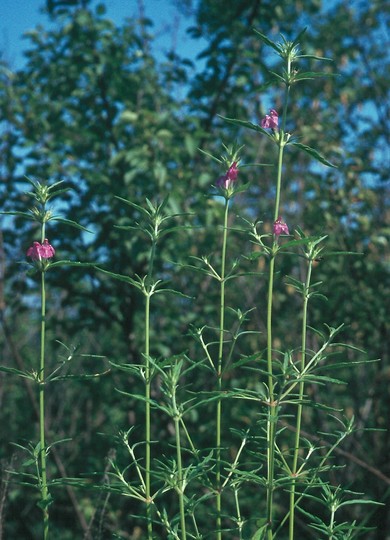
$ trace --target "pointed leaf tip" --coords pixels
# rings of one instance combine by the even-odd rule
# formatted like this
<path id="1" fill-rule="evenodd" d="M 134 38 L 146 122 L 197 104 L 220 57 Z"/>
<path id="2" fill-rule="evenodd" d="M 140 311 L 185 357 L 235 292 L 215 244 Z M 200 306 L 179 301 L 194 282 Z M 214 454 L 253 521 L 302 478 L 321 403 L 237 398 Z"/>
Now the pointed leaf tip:
<path id="1" fill-rule="evenodd" d="M 330 162 L 325 158 L 316 150 L 308 146 L 301 143 L 295 142 L 291 142 L 292 145 L 295 146 L 301 150 L 302 150 L 318 161 L 325 165 L 329 167 L 336 168 L 337 168 L 337 165 L 335 165 Z"/>

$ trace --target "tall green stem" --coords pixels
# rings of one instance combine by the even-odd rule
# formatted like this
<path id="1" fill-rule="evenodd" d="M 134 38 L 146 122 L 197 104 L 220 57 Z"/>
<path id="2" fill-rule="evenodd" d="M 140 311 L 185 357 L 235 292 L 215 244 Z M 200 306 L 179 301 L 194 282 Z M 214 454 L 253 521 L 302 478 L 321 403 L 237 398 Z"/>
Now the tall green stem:
<path id="1" fill-rule="evenodd" d="M 277 418 L 277 404 L 275 400 L 274 382 L 273 375 L 273 326 L 272 322 L 273 310 L 273 298 L 275 263 L 275 255 L 277 247 L 277 240 L 274 238 L 270 262 L 267 299 L 267 366 L 268 376 L 269 406 L 267 426 L 267 519 L 268 527 L 267 536 L 268 540 L 272 540 L 273 536 L 272 530 L 273 512 L 274 470 L 275 439 Z M 278 166 L 276 196 L 275 200 L 274 221 L 278 218 L 279 212 L 282 170 L 283 156 L 284 146 L 283 141 L 279 141 Z"/>
<path id="2" fill-rule="evenodd" d="M 49 501 L 47 481 L 46 449 L 45 432 L 45 332 L 46 326 L 45 322 L 46 306 L 45 281 L 45 273 L 42 269 L 41 274 L 41 332 L 40 355 L 40 367 L 38 376 L 39 390 L 39 412 L 40 434 L 40 454 L 41 476 L 40 481 L 41 499 L 43 507 L 43 526 L 44 532 L 43 536 L 44 540 L 49 539 L 49 516 L 48 507 Z"/>
<path id="3" fill-rule="evenodd" d="M 145 441 L 146 445 L 145 452 L 145 486 L 147 527 L 148 535 L 148 540 L 153 540 L 152 513 L 151 488 L 151 416 L 150 399 L 151 395 L 150 364 L 150 297 L 151 299 L 150 290 L 147 290 L 145 297 L 146 301 L 145 302 Z"/>
<path id="4" fill-rule="evenodd" d="M 224 223 L 223 230 L 222 253 L 220 283 L 220 311 L 218 363 L 217 368 L 217 389 L 219 397 L 217 402 L 216 423 L 216 491 L 217 529 L 217 539 L 222 540 L 222 531 L 221 512 L 222 508 L 221 499 L 221 430 L 222 408 L 222 398 L 221 400 L 222 384 L 223 354 L 224 338 L 225 298 L 225 278 L 226 258 L 227 240 L 228 222 L 229 200 L 225 199 L 225 204 Z"/>
<path id="5" fill-rule="evenodd" d="M 268 540 L 272 540 L 273 536 L 272 531 L 273 509 L 273 493 L 274 463 L 275 437 L 277 414 L 277 406 L 274 397 L 274 388 L 272 358 L 272 310 L 273 288 L 274 274 L 275 258 L 272 254 L 269 273 L 267 312 L 267 363 L 268 377 L 269 399 L 269 405 L 267 425 L 267 521 L 268 525 L 267 536 Z"/>
<path id="6" fill-rule="evenodd" d="M 186 535 L 185 507 L 184 494 L 184 481 L 183 477 L 182 454 L 181 450 L 180 429 L 181 418 L 180 413 L 177 407 L 176 400 L 176 389 L 174 388 L 172 392 L 173 396 L 173 407 L 175 415 L 174 418 L 175 429 L 176 447 L 176 453 L 178 472 L 178 484 L 179 502 L 180 514 L 181 532 L 181 536 L 182 540 L 186 540 L 187 536 Z"/>
<path id="7" fill-rule="evenodd" d="M 304 392 L 304 383 L 302 380 L 299 384 L 298 406 L 297 410 L 295 439 L 292 472 L 292 483 L 290 491 L 289 534 L 289 540 L 293 540 L 294 536 L 295 501 L 295 483 L 297 471 L 300 442 L 300 434 L 302 418 L 302 413 L 303 407 L 302 403 Z M 302 374 L 305 367 L 307 327 L 307 317 L 310 285 L 313 261 L 312 261 L 311 257 L 308 262 L 308 268 L 305 285 L 303 293 L 304 298 L 303 303 L 302 333 L 301 354 L 301 361 L 300 370 Z"/>
<path id="8" fill-rule="evenodd" d="M 145 358 L 145 442 L 146 446 L 145 451 L 145 486 L 146 508 L 147 528 L 148 540 L 153 540 L 152 508 L 151 491 L 151 407 L 150 403 L 151 393 L 151 377 L 150 354 L 150 303 L 153 292 L 152 278 L 158 232 L 157 222 L 154 222 L 153 237 L 149 259 L 149 263 L 148 272 L 145 281 L 145 287 L 144 291 L 145 299 L 145 342 L 144 346 Z"/>
<path id="9" fill-rule="evenodd" d="M 267 540 L 273 540 L 272 524 L 273 518 L 274 465 L 275 445 L 275 440 L 277 417 L 277 404 L 275 400 L 273 373 L 273 345 L 272 326 L 273 304 L 273 295 L 275 264 L 275 258 L 277 247 L 277 239 L 274 238 L 270 262 L 269 271 L 267 306 L 267 362 L 268 378 L 269 400 L 269 406 L 267 426 L 267 521 L 268 525 L 267 536 Z M 277 174 L 274 213 L 274 221 L 278 220 L 279 214 L 282 178 L 283 160 L 285 142 L 285 132 L 286 118 L 289 94 L 289 86 L 286 86 L 281 127 L 279 134 L 278 147 Z"/>

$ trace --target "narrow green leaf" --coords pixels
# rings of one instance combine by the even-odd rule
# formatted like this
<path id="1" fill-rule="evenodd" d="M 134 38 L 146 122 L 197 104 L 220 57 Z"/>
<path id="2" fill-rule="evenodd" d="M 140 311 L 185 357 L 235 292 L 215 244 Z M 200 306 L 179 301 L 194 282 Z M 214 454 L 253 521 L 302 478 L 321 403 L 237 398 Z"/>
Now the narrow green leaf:
<path id="1" fill-rule="evenodd" d="M 282 251 L 286 249 L 287 248 L 293 247 L 299 245 L 306 245 L 316 241 L 320 241 L 328 237 L 324 236 L 320 238 L 319 237 L 309 236 L 311 237 L 307 237 L 300 239 L 288 241 L 280 245 L 279 250 Z"/>
<path id="2" fill-rule="evenodd" d="M 288 82 L 287 78 L 279 74 L 278 73 L 271 70 L 269 70 L 269 73 L 276 79 L 282 82 L 282 83 L 286 83 Z"/>
<path id="3" fill-rule="evenodd" d="M 36 459 L 29 459 L 23 462 L 22 463 L 22 467 L 28 467 L 32 465 L 35 465 L 36 463 Z"/>
<path id="4" fill-rule="evenodd" d="M 267 532 L 267 524 L 264 524 L 255 532 L 251 538 L 251 540 L 265 540 Z M 261 521 L 266 521 L 264 520 L 258 520 Z"/>
<path id="5" fill-rule="evenodd" d="M 35 216 L 29 213 L 17 211 L 2 211 L 1 210 L 0 215 L 10 215 L 23 217 L 29 220 L 31 220 L 35 221 Z"/>
<path id="6" fill-rule="evenodd" d="M 48 187 L 48 191 L 50 191 L 54 189 L 55 187 L 60 185 L 64 183 L 64 180 L 59 180 L 59 181 L 54 183 L 49 186 Z M 34 183 L 34 181 L 33 181 L 29 178 L 26 176 L 25 178 L 29 180 L 33 185 Z M 66 188 L 66 190 L 70 190 L 70 188 Z"/>
<path id="7" fill-rule="evenodd" d="M 254 28 L 254 32 L 259 36 L 262 41 L 271 47 L 279 54 L 280 54 L 280 47 L 279 45 L 275 43 L 266 36 L 259 31 L 255 29 Z"/>
<path id="8" fill-rule="evenodd" d="M 27 447 L 17 443 L 11 441 L 10 444 L 18 448 L 19 448 L 24 451 L 31 454 L 31 450 Z M 15 474 L 17 474 L 16 472 Z M 30 445 L 31 447 L 31 444 Z"/>
<path id="9" fill-rule="evenodd" d="M 149 216 L 150 218 L 150 213 L 143 207 L 133 202 L 123 198 L 119 196 L 115 196 L 115 198 L 136 209 L 146 216 Z"/>
<path id="10" fill-rule="evenodd" d="M 328 78 L 337 76 L 338 75 L 333 73 L 317 72 L 299 72 L 294 75 L 294 81 L 309 80 L 315 79 L 318 78 Z"/>
<path id="11" fill-rule="evenodd" d="M 82 262 L 67 260 L 61 260 L 50 263 L 50 268 L 55 267 L 64 266 L 85 267 L 96 267 L 96 263 L 94 262 L 89 262 L 91 263 L 86 262 Z"/>
<path id="12" fill-rule="evenodd" d="M 54 186 L 50 186 L 48 190 L 50 191 L 50 196 L 49 194 L 48 200 L 53 199 L 51 198 L 56 197 L 63 193 L 65 193 L 71 190 L 71 188 L 65 188 L 52 192 L 51 193 L 51 188 Z"/>
<path id="13" fill-rule="evenodd" d="M 307 29 L 307 27 L 306 27 L 301 30 L 293 42 L 293 44 L 291 45 L 295 46 L 299 44 L 303 35 L 306 33 Z"/>
<path id="14" fill-rule="evenodd" d="M 318 161 L 325 165 L 330 167 L 337 168 L 337 166 L 333 164 L 324 158 L 319 152 L 312 148 L 306 145 L 296 142 L 292 142 L 289 144 L 291 144 L 302 150 Z"/>
<path id="15" fill-rule="evenodd" d="M 274 140 L 273 136 L 266 130 L 260 126 L 256 124 L 254 124 L 248 121 L 244 121 L 242 120 L 229 118 L 219 115 L 222 119 L 234 125 L 250 129 L 263 134 L 267 136 L 269 138 L 273 140 Z"/>
<path id="16" fill-rule="evenodd" d="M 32 375 L 26 372 L 13 368 L 6 367 L 4 366 L 0 366 L 0 371 L 7 373 L 9 373 L 25 378 L 32 380 L 35 380 L 35 377 Z"/>
<path id="17" fill-rule="evenodd" d="M 91 374 L 81 374 L 77 375 L 69 374 L 62 376 L 56 376 L 52 378 L 49 376 L 47 380 L 51 382 L 67 380 L 67 379 L 80 380 L 84 380 L 97 378 L 107 374 L 111 372 L 111 370 L 109 369 L 102 372 Z"/>
<path id="18" fill-rule="evenodd" d="M 115 390 L 122 395 L 124 395 L 133 399 L 138 400 L 142 402 L 147 402 L 151 404 L 154 407 L 158 409 L 163 409 L 165 408 L 161 405 L 155 400 L 151 399 L 147 399 L 144 395 L 131 393 L 132 392 L 127 392 L 123 390 L 116 388 Z"/>
<path id="19" fill-rule="evenodd" d="M 298 288 L 302 289 L 305 285 L 305 283 L 292 277 L 293 276 L 286 276 L 285 281 L 285 283 L 296 286 Z"/>
<path id="20" fill-rule="evenodd" d="M 381 505 L 383 506 L 385 503 L 380 502 L 371 500 L 361 499 L 350 499 L 352 500 L 345 501 L 339 504 L 338 506 L 340 507 L 350 505 L 366 504 Z"/>
<path id="21" fill-rule="evenodd" d="M 362 252 L 343 251 L 326 251 L 321 254 L 321 257 L 327 257 L 335 255 L 357 255 L 361 256 L 365 254 Z"/>
<path id="22" fill-rule="evenodd" d="M 54 216 L 49 219 L 52 221 L 57 221 L 57 222 L 65 224 L 86 232 L 92 233 L 93 232 L 89 230 L 83 226 L 74 221 L 67 219 L 55 216 Z"/>
<path id="23" fill-rule="evenodd" d="M 126 276 L 119 274 L 114 273 L 97 266 L 95 266 L 96 269 L 105 274 L 119 281 L 121 281 L 134 286 L 138 289 L 142 291 L 142 287 L 141 283 L 138 282 L 128 276 Z"/>
<path id="24" fill-rule="evenodd" d="M 298 58 L 304 58 L 316 60 L 323 61 L 329 61 L 333 62 L 334 60 L 331 58 L 325 57 L 321 57 L 316 55 L 306 54 L 302 55 L 299 55 Z"/>
<path id="25" fill-rule="evenodd" d="M 155 290 L 155 294 L 166 293 L 173 294 L 182 298 L 184 298 L 189 299 L 194 298 L 190 296 L 180 292 L 173 289 L 163 288 Z"/>
<path id="26" fill-rule="evenodd" d="M 145 366 L 138 364 L 133 365 L 131 364 L 117 364 L 111 361 L 110 360 L 110 365 L 117 369 L 126 373 L 130 373 L 135 377 L 139 378 L 140 380 L 145 381 Z"/>
<path id="27" fill-rule="evenodd" d="M 205 151 L 200 148 L 198 148 L 199 151 L 212 159 L 220 164 L 224 163 L 222 161 L 222 160 L 214 156 L 208 152 Z"/>
<path id="28" fill-rule="evenodd" d="M 302 380 L 313 383 L 322 384 L 327 383 L 341 385 L 345 385 L 346 383 L 345 381 L 328 376 L 317 375 L 313 373 L 308 373 L 302 377 Z"/>

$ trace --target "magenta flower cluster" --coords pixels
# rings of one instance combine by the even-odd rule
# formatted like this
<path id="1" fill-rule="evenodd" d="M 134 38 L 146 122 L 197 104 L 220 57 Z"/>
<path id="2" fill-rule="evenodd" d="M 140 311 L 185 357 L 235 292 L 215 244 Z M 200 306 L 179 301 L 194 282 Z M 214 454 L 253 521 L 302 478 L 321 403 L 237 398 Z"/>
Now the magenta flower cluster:
<path id="1" fill-rule="evenodd" d="M 278 121 L 279 116 L 276 110 L 275 109 L 271 109 L 269 115 L 265 115 L 261 122 L 261 127 L 265 129 L 269 128 L 273 129 L 277 129 L 278 127 Z"/>
<path id="2" fill-rule="evenodd" d="M 289 235 L 289 230 L 287 224 L 283 221 L 281 217 L 277 217 L 279 218 L 274 222 L 273 227 L 273 233 L 277 236 L 281 236 L 279 235 L 283 234 Z"/>
<path id="3" fill-rule="evenodd" d="M 32 260 L 37 260 L 48 259 L 52 258 L 55 254 L 55 249 L 49 243 L 46 238 L 42 244 L 38 243 L 40 242 L 35 241 L 31 247 L 27 251 L 27 256 L 32 258 Z"/>
<path id="4" fill-rule="evenodd" d="M 226 174 L 218 178 L 217 182 L 217 186 L 225 189 L 229 189 L 238 176 L 238 171 L 237 162 L 233 162 L 226 173 Z"/>

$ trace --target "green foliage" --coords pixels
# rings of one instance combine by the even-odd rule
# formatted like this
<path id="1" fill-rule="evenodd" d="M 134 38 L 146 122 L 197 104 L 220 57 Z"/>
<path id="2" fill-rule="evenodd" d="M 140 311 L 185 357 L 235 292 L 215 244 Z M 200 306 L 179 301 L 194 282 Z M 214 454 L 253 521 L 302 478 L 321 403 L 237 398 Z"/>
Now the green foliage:
<path id="1" fill-rule="evenodd" d="M 389 329 L 387 320 L 389 291 L 388 174 L 386 159 L 388 132 L 388 51 L 382 40 L 388 16 L 379 2 L 337 2 L 330 9 L 313 0 L 293 2 L 201 0 L 194 8 L 195 23 L 189 34 L 209 41 L 199 58 L 205 65 L 194 74 L 189 62 L 174 53 L 160 66 L 150 51 L 154 38 L 148 21 L 129 20 L 119 27 L 105 17 L 104 6 L 89 7 L 89 3 L 47 2 L 55 26 L 30 31 L 25 66 L 14 73 L 5 65 L 0 70 L 1 150 L 0 208 L 7 217 L 2 218 L 0 308 L 3 388 L 6 396 L 2 408 L 1 458 L 4 470 L 22 470 L 26 440 L 37 440 L 33 387 L 37 345 L 36 280 L 26 279 L 19 262 L 38 234 L 27 211 L 29 179 L 50 179 L 62 202 L 49 201 L 50 240 L 60 257 L 49 264 L 48 351 L 52 380 L 47 388 L 49 436 L 73 440 L 51 448 L 48 478 L 66 477 L 68 483 L 50 486 L 55 502 L 51 507 L 54 538 L 139 538 L 146 525 L 137 515 L 143 515 L 142 496 L 131 479 L 142 467 L 142 449 L 129 439 L 143 440 L 127 426 L 144 424 L 143 366 L 144 298 L 151 240 L 158 239 L 144 221 L 160 208 L 164 228 L 155 254 L 153 283 L 163 287 L 169 275 L 169 289 L 187 294 L 153 295 L 149 358 L 153 373 L 151 405 L 158 419 L 152 431 L 152 451 L 162 459 L 152 492 L 158 494 L 153 516 L 167 528 L 156 525 L 156 537 L 177 537 L 179 524 L 171 521 L 180 487 L 177 460 L 166 456 L 175 443 L 173 417 L 179 417 L 181 439 L 186 448 L 183 466 L 185 480 L 211 487 L 216 463 L 210 426 L 217 397 L 213 382 L 218 335 L 218 298 L 222 205 L 217 197 L 204 198 L 228 164 L 205 158 L 220 153 L 222 138 L 228 149 L 236 139 L 243 145 L 240 175 L 247 188 L 236 195 L 230 215 L 226 331 L 229 353 L 223 373 L 225 392 L 222 445 L 251 463 L 265 439 L 242 428 L 257 425 L 260 434 L 265 420 L 249 405 L 262 403 L 266 397 L 265 326 L 265 272 L 270 257 L 275 167 L 257 168 L 252 164 L 275 161 L 275 139 L 258 124 L 270 105 L 280 107 L 281 91 L 270 90 L 270 77 L 283 84 L 309 79 L 294 86 L 286 132 L 291 134 L 286 151 L 283 215 L 296 237 L 278 246 L 280 263 L 275 279 L 274 349 L 289 351 L 279 355 L 273 379 L 287 408 L 279 423 L 291 448 L 293 440 L 291 415 L 299 403 L 314 404 L 304 408 L 302 421 L 307 443 L 298 463 L 308 467 L 300 478 L 298 512 L 311 520 L 313 531 L 299 527 L 299 538 L 317 538 L 319 534 L 343 538 L 383 539 L 390 521 L 386 508 L 348 506 L 357 494 L 323 485 L 322 474 L 330 472 L 324 460 L 333 449 L 333 485 L 349 485 L 376 500 L 386 500 L 389 442 L 387 433 L 365 429 L 389 426 Z M 257 476 L 224 455 L 223 474 L 226 480 L 224 527 L 236 527 L 240 538 L 264 538 L 264 508 L 258 500 L 256 482 L 266 485 L 262 462 Z M 33 493 L 11 482 L 2 522 L 6 538 L 39 537 L 38 512 L 16 523 L 12 515 L 27 515 Z M 294 366 L 305 282 L 303 277 L 309 257 L 313 261 L 315 280 L 310 287 L 308 371 L 303 373 L 308 393 L 300 399 L 297 392 L 300 380 Z M 288 42 L 306 25 L 297 53 L 303 67 L 287 82 L 278 59 L 265 45 Z M 208 490 L 198 500 L 185 491 L 189 522 L 203 512 L 198 529 L 203 530 L 213 511 Z M 286 508 L 289 480 L 286 471 L 277 478 L 276 507 Z M 329 498 L 347 496 L 337 507 L 337 522 L 329 524 Z M 99 378 L 95 361 L 103 355 L 110 360 L 111 371 Z M 318 60 L 330 56 L 335 62 L 324 64 L 326 78 L 317 78 Z M 382 362 L 358 363 L 362 356 L 352 344 Z M 304 491 L 310 473 L 316 479 L 314 496 Z M 275 456 L 281 471 L 288 457 L 281 447 Z M 330 340 L 336 329 L 342 330 L 343 348 Z M 341 408 L 355 423 L 340 425 Z M 180 375 L 175 414 L 172 398 Z M 69 383 L 60 368 L 67 375 L 85 374 Z M 196 433 L 196 449 L 185 433 Z M 377 532 L 369 532 L 370 525 L 379 523 Z M 320 404 L 331 403 L 332 414 Z M 171 473 L 171 486 L 162 482 Z M 193 525 L 193 538 L 202 538 Z"/>

